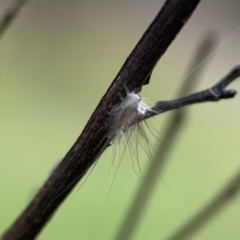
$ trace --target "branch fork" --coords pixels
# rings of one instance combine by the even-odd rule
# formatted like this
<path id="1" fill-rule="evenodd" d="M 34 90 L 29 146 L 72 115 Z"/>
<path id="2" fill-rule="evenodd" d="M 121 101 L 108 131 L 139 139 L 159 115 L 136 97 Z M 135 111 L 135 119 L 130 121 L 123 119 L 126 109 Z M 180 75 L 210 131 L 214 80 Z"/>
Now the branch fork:
<path id="1" fill-rule="evenodd" d="M 118 102 L 118 93 L 124 89 L 123 86 L 127 86 L 130 91 L 141 89 L 142 86 L 149 82 L 149 77 L 156 64 L 166 51 L 169 46 L 194 11 L 200 0 L 167 0 L 162 9 L 158 14 L 140 40 L 122 67 L 114 80 L 96 108 L 83 131 L 57 168 L 53 171 L 49 178 L 19 217 L 7 231 L 2 235 L 2 240 L 10 240 L 14 239 L 23 240 L 27 240 L 34 239 L 78 182 L 96 161 L 101 154 L 108 146 L 104 140 L 103 137 L 108 135 L 111 126 L 107 125 L 109 108 L 110 109 Z M 170 101 L 161 101 L 157 102 L 148 114 L 147 118 L 151 117 L 163 112 L 196 103 L 211 101 L 217 101 L 222 98 L 231 98 L 237 93 L 233 90 L 227 90 L 224 88 L 240 74 L 239 65 L 218 83 L 209 89 L 185 97 Z"/>

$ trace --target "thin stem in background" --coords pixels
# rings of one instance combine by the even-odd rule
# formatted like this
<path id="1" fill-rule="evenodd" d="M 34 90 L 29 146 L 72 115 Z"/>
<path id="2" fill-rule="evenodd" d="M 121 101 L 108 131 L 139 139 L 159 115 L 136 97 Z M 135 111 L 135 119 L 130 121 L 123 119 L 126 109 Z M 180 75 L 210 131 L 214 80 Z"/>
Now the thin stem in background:
<path id="1" fill-rule="evenodd" d="M 158 181 L 164 166 L 165 165 L 171 150 L 176 141 L 179 136 L 180 131 L 186 119 L 186 109 L 182 109 L 175 112 L 171 117 L 164 133 L 160 138 L 168 140 L 160 143 L 155 153 L 153 160 L 150 165 L 146 172 L 145 176 L 143 176 L 143 183 L 140 184 L 132 202 L 120 228 L 114 240 L 127 240 L 131 238 L 141 220 L 142 215 L 147 207 L 152 195 L 154 192 L 154 188 Z M 211 53 L 214 45 L 214 41 L 211 36 L 207 36 L 201 43 L 195 55 L 191 65 L 189 67 L 187 73 L 197 66 Z M 199 77 L 203 70 L 203 65 L 197 69 L 192 75 L 185 79 L 177 95 L 178 97 L 183 96 L 191 92 L 194 87 L 200 79 Z"/>
<path id="2" fill-rule="evenodd" d="M 222 209 L 228 204 L 232 201 L 233 201 L 235 197 L 240 190 L 240 170 L 233 178 L 219 194 L 208 204 L 198 213 L 191 219 L 181 228 L 177 231 L 172 236 L 165 238 L 168 240 L 181 240 L 189 238 L 189 237 L 195 233 L 201 228 Z"/>
<path id="3" fill-rule="evenodd" d="M 0 37 L 1 39 L 3 35 L 8 28 L 13 22 L 16 18 L 18 14 L 21 9 L 29 0 L 15 0 L 10 7 L 10 8 L 7 9 L 5 13 L 0 19 Z"/>

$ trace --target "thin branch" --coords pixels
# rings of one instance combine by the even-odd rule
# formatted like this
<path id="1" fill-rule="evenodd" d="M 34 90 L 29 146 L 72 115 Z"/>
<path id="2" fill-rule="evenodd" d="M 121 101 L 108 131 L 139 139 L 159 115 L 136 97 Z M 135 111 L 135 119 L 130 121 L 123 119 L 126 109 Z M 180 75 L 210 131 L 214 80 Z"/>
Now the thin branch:
<path id="1" fill-rule="evenodd" d="M 24 211 L 4 235 L 2 239 L 6 240 L 19 239 L 27 240 L 32 239 L 36 236 L 51 217 L 56 210 L 78 182 L 106 148 L 111 140 L 106 138 L 110 129 L 111 125 L 109 121 L 108 113 L 113 105 L 119 102 L 118 95 L 125 86 L 131 91 L 139 89 L 148 81 L 154 67 L 157 63 L 188 19 L 196 7 L 200 0 L 167 0 L 163 7 L 126 61 L 94 112 L 80 136 L 62 161 Z"/>
<path id="2" fill-rule="evenodd" d="M 12 22 L 16 19 L 17 15 L 21 9 L 27 2 L 29 0 L 15 0 L 8 10 L 5 13 L 0 19 L 0 38 L 2 37 L 5 32 Z"/>
<path id="3" fill-rule="evenodd" d="M 218 101 L 221 99 L 225 99 L 234 97 L 237 92 L 235 90 L 231 89 L 226 89 L 227 86 L 233 81 L 240 76 L 240 65 L 237 65 L 223 78 L 217 83 L 208 89 L 195 93 L 185 97 L 173 100 L 167 101 L 158 101 L 151 109 L 154 111 L 149 111 L 148 114 L 145 119 L 149 118 L 164 112 L 175 109 L 187 106 L 192 104 L 205 102 L 212 101 Z"/>
<path id="4" fill-rule="evenodd" d="M 191 219 L 180 229 L 172 236 L 171 236 L 165 239 L 169 240 L 181 240 L 189 238 L 190 236 L 202 227 L 223 208 L 232 201 L 240 190 L 240 170 L 234 177 L 220 193 L 204 208 Z"/>
<path id="5" fill-rule="evenodd" d="M 126 240 L 130 239 L 134 233 L 149 202 L 154 191 L 155 186 L 158 181 L 162 171 L 168 159 L 171 150 L 176 141 L 179 136 L 180 131 L 186 119 L 186 109 L 180 109 L 173 114 L 168 121 L 164 134 L 160 137 L 167 140 L 160 143 L 155 152 L 152 162 L 143 177 L 143 182 L 139 186 L 135 196 L 119 229 L 119 230 L 114 239 L 119 240 L 123 239 Z M 207 36 L 201 43 L 191 64 L 188 69 L 187 73 L 189 72 L 205 59 L 213 49 L 214 42 L 212 36 Z M 187 94 L 192 91 L 193 88 L 196 84 L 203 70 L 203 66 L 200 66 L 192 75 L 185 79 L 177 96 L 181 96 Z"/>

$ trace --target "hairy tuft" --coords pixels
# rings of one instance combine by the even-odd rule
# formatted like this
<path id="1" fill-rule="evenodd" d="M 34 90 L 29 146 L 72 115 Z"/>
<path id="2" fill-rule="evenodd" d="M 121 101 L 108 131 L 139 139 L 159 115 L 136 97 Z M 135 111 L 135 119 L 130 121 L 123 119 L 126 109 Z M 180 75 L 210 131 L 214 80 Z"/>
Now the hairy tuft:
<path id="1" fill-rule="evenodd" d="M 151 111 L 151 108 L 144 102 L 142 100 L 139 94 L 133 92 L 129 93 L 129 91 L 126 96 L 120 104 L 118 104 L 111 109 L 110 114 L 112 118 L 113 122 L 111 131 L 110 136 L 109 136 L 113 143 L 119 143 L 123 135 L 125 135 L 134 125 L 138 123 L 142 120 L 149 110 Z"/>

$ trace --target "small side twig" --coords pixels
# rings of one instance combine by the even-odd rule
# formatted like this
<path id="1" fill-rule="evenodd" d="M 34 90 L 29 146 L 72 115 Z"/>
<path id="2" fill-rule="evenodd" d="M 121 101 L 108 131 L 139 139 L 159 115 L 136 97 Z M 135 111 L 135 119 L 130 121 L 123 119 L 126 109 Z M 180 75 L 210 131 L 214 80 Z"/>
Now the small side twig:
<path id="1" fill-rule="evenodd" d="M 237 65 L 224 77 L 217 83 L 208 89 L 189 95 L 185 97 L 173 100 L 167 101 L 158 101 L 152 108 L 153 111 L 149 111 L 148 114 L 145 119 L 149 118 L 164 112 L 197 103 L 212 101 L 218 101 L 221 99 L 225 99 L 234 97 L 237 92 L 235 90 L 231 89 L 226 89 L 227 86 L 233 81 L 240 76 L 240 65 Z"/>
<path id="2" fill-rule="evenodd" d="M 9 26 L 15 19 L 20 10 L 29 0 L 15 0 L 8 10 L 5 13 L 0 19 L 0 38 L 1 38 Z"/>
<path id="3" fill-rule="evenodd" d="M 192 235 L 194 233 L 195 233 L 202 227 L 224 207 L 234 199 L 234 198 L 240 190 L 240 170 L 227 185 L 213 200 L 190 220 L 172 236 L 166 238 L 166 240 L 182 240 L 186 239 Z"/>

